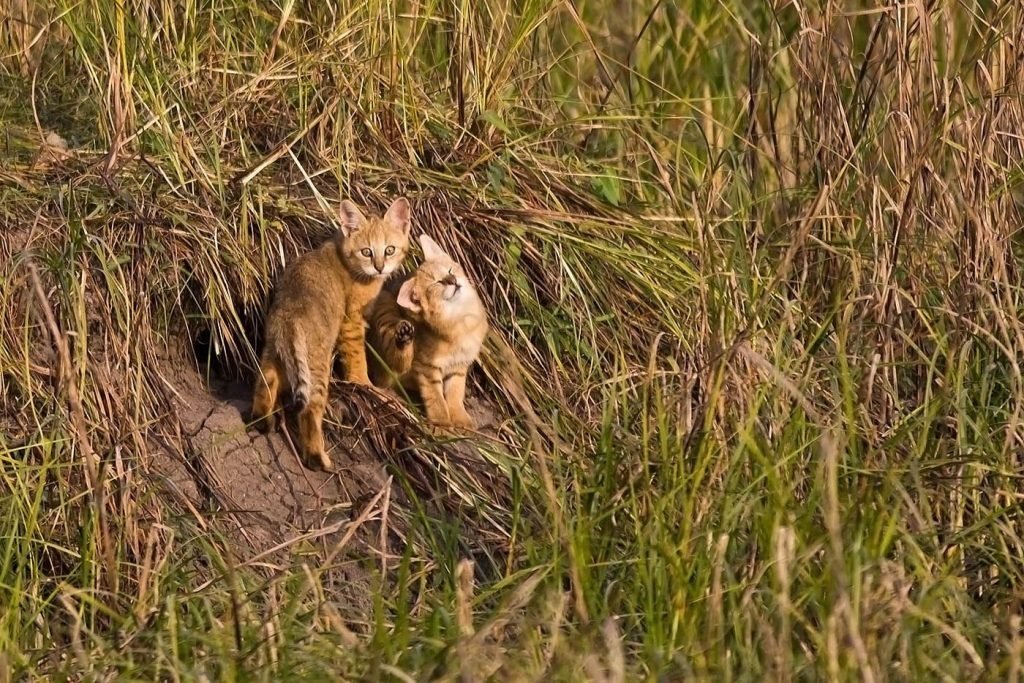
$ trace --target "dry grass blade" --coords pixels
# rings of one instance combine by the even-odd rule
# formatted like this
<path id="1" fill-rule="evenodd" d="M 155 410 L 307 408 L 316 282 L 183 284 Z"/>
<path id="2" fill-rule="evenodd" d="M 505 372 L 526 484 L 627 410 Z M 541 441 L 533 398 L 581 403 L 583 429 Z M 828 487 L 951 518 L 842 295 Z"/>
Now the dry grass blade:
<path id="1" fill-rule="evenodd" d="M 76 382 L 81 373 L 73 365 L 65 337 L 62 333 L 51 309 L 34 263 L 29 261 L 27 266 L 37 304 L 45 319 L 47 328 L 58 358 L 58 379 L 67 397 L 70 419 L 77 436 L 77 443 L 84 459 L 87 490 L 100 531 L 100 549 L 104 571 L 103 576 L 106 587 L 116 593 L 119 577 L 107 513 L 105 496 L 106 486 L 101 479 L 100 463 L 90 443 L 87 422 Z"/>
<path id="2" fill-rule="evenodd" d="M 568 680 L 846 679 L 1019 677 L 1024 519 L 1019 503 L 1024 386 L 1024 294 L 1019 227 L 1024 210 L 1024 6 L 1020 3 L 809 3 L 589 0 L 296 3 L 11 0 L 0 5 L 0 495 L 0 678 L 291 680 L 331 674 L 342 678 Z M 327 435 L 338 473 L 308 471 L 289 450 L 288 432 L 256 435 L 245 421 L 266 309 L 282 267 L 335 231 L 333 205 L 344 194 L 376 213 L 397 193 L 411 197 L 415 224 L 463 262 L 485 300 L 495 331 L 469 387 L 482 429 L 443 437 L 425 431 L 417 407 L 348 385 L 332 386 Z"/>

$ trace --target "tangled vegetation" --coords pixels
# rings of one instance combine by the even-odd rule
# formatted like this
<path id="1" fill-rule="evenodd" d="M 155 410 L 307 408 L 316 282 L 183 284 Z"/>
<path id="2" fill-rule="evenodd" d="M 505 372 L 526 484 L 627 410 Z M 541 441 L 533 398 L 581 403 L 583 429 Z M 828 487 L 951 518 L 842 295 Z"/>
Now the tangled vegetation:
<path id="1" fill-rule="evenodd" d="M 833 2 L 556 0 L 249 2 L 239 0 L 6 0 L 0 6 L 0 609 L 0 680 L 486 680 L 1017 679 L 1024 650 L 1024 532 L 1020 501 L 1024 338 L 1019 246 L 1024 115 L 1024 5 L 1017 1 Z M 434 445 L 403 415 L 365 437 L 401 490 L 354 491 L 352 507 L 331 527 L 342 539 L 317 550 L 315 530 L 253 555 L 222 521 L 236 514 L 208 480 L 201 506 L 175 493 L 155 464 L 170 457 L 204 470 L 178 415 L 179 374 L 193 369 L 207 382 L 251 381 L 265 306 L 284 263 L 328 235 L 340 196 L 378 211 L 398 192 L 411 197 L 417 228 L 437 236 L 479 284 L 495 328 L 472 386 L 497 415 L 492 436 L 476 438 L 472 458 L 451 444 Z M 371 578 L 358 610 L 327 578 L 334 564 L 360 553 Z M 357 413 L 384 411 L 372 398 L 335 386 L 338 430 Z"/>

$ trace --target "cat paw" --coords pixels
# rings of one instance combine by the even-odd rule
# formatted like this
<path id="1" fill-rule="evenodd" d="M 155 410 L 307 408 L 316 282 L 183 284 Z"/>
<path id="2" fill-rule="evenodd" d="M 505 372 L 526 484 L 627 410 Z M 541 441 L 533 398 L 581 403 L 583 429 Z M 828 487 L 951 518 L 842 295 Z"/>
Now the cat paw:
<path id="1" fill-rule="evenodd" d="M 307 464 L 310 468 L 320 470 L 326 472 L 333 472 L 333 464 L 326 452 L 321 452 L 319 453 L 312 453 L 307 458 Z"/>
<path id="2" fill-rule="evenodd" d="M 355 384 L 369 387 L 373 387 L 373 385 L 367 374 L 361 375 L 348 377 L 346 381 Z"/>
<path id="3" fill-rule="evenodd" d="M 436 436 L 451 435 L 460 430 L 471 430 L 475 429 L 475 423 L 469 415 L 462 416 L 452 416 L 449 420 L 442 422 L 432 421 L 428 423 L 427 428 L 429 432 Z"/>
<path id="4" fill-rule="evenodd" d="M 392 402 L 401 404 L 402 400 L 401 396 L 392 388 L 383 386 L 374 385 L 372 388 L 379 398 L 386 402 Z"/>
<path id="5" fill-rule="evenodd" d="M 460 415 L 453 415 L 451 419 L 451 425 L 457 428 L 467 430 L 474 430 L 476 425 L 472 417 L 467 414 L 469 413 L 464 413 Z"/>
<path id="6" fill-rule="evenodd" d="M 395 332 L 395 344 L 398 349 L 404 348 L 412 342 L 415 332 L 415 328 L 411 322 L 403 320 L 398 322 Z"/>
<path id="7" fill-rule="evenodd" d="M 426 433 L 434 437 L 445 437 L 450 434 L 451 428 L 448 423 L 427 422 L 425 426 Z"/>

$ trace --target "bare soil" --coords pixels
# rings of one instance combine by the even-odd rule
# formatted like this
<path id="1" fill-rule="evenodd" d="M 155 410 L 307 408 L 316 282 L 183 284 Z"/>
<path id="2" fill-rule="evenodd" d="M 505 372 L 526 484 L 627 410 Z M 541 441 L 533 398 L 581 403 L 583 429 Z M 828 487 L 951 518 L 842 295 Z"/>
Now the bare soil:
<path id="1" fill-rule="evenodd" d="M 353 392 L 362 391 L 337 381 L 331 388 L 331 406 L 325 419 L 325 436 L 335 471 L 328 473 L 304 467 L 292 443 L 293 423 L 263 435 L 246 425 L 251 396 L 248 384 L 223 380 L 206 381 L 194 368 L 179 365 L 165 376 L 183 448 L 161 448 L 149 467 L 167 493 L 202 517 L 216 533 L 222 534 L 239 561 L 254 566 L 272 567 L 301 558 L 323 569 L 335 601 L 345 616 L 359 623 L 369 616 L 372 592 L 388 577 L 375 569 L 396 565 L 407 543 L 409 499 L 393 468 L 404 463 L 416 470 L 417 460 L 400 456 L 402 438 L 394 441 L 400 446 L 389 453 L 381 447 L 379 432 L 400 430 L 404 439 L 410 438 L 406 425 L 391 423 L 381 415 L 368 417 Z M 466 403 L 482 432 L 493 435 L 494 411 L 478 395 Z M 433 490 L 418 486 L 430 508 L 430 498 L 451 497 L 435 476 Z M 476 450 L 467 442 L 455 447 L 463 456 L 473 458 Z M 452 506 L 432 505 L 440 514 L 452 513 Z M 423 483 L 422 472 L 410 472 L 412 481 Z M 397 412 L 390 417 L 408 421 L 408 415 Z"/>

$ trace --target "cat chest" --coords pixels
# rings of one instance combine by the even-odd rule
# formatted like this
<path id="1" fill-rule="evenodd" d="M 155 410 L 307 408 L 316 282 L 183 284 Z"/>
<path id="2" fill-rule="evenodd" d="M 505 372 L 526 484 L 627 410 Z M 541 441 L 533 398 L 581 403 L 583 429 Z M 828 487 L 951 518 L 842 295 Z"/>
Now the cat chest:
<path id="1" fill-rule="evenodd" d="M 356 285 L 351 288 L 346 307 L 346 315 L 351 318 L 361 318 L 366 319 L 369 315 L 381 288 L 380 283 L 374 283 L 369 285 Z"/>
<path id="2" fill-rule="evenodd" d="M 430 365 L 440 368 L 445 373 L 465 368 L 474 362 L 479 354 L 480 344 L 476 339 L 463 341 L 459 343 L 444 343 L 432 345 L 429 355 Z"/>

